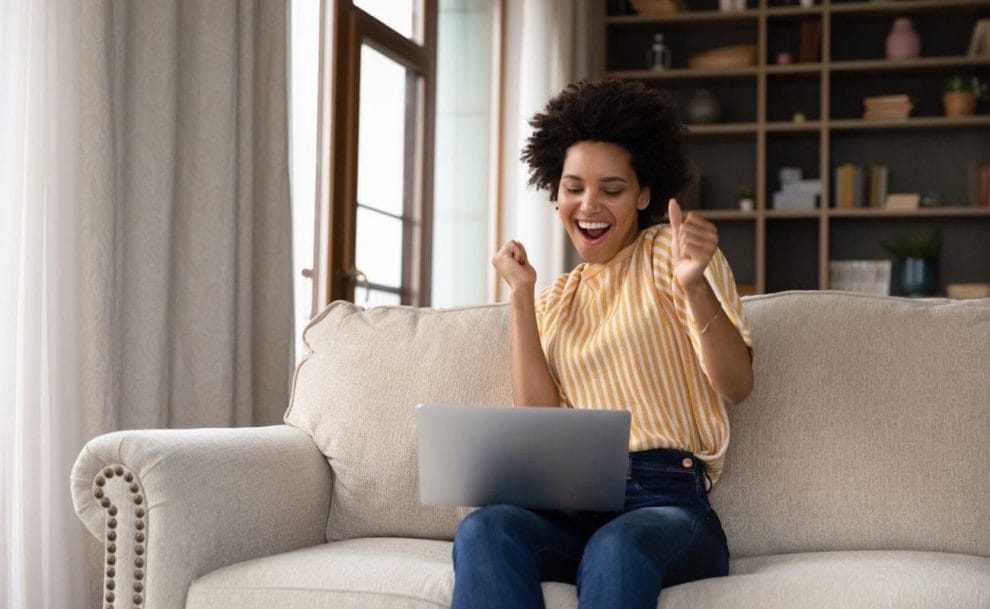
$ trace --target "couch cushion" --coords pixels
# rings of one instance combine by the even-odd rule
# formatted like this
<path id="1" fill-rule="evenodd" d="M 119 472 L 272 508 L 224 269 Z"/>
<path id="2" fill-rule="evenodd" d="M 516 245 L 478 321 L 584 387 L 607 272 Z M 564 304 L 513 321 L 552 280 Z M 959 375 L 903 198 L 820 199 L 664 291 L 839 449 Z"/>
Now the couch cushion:
<path id="1" fill-rule="evenodd" d="M 915 300 L 831 292 L 790 292 L 744 299 L 755 345 L 755 389 L 746 401 L 730 408 L 731 437 L 724 475 L 712 491 L 712 502 L 721 517 L 734 557 L 808 551 L 885 549 L 939 551 L 990 556 L 990 441 L 990 301 Z"/>
<path id="2" fill-rule="evenodd" d="M 419 501 L 416 433 L 414 409 L 418 403 L 512 405 L 509 361 L 509 314 L 505 304 L 437 310 L 408 307 L 383 307 L 366 310 L 346 302 L 334 302 L 308 325 L 302 337 L 311 352 L 296 370 L 289 410 L 284 421 L 308 433 L 329 461 L 334 477 L 327 534 L 329 540 L 374 536 L 399 536 L 452 539 L 458 523 L 469 510 L 421 506 Z"/>
<path id="3" fill-rule="evenodd" d="M 815 291 L 781 293 L 744 299 L 756 351 L 754 392 L 745 402 L 730 408 L 731 436 L 724 475 L 712 491 L 712 502 L 721 515 L 733 557 L 809 551 L 889 549 L 956 552 L 990 557 L 990 479 L 984 472 L 990 457 L 990 374 L 990 301 L 917 300 Z M 451 539 L 466 510 L 419 506 L 413 405 L 422 402 L 511 404 L 509 307 L 497 305 L 438 310 L 392 307 L 363 310 L 348 303 L 334 303 L 309 324 L 304 337 L 312 353 L 297 369 L 286 422 L 310 433 L 336 474 L 328 528 L 328 539 L 385 535 Z"/>
<path id="4" fill-rule="evenodd" d="M 185 609 L 271 609 L 310 609 L 317 607 L 343 609 L 356 607 L 433 609 L 450 605 L 453 582 L 451 555 L 452 542 L 401 538 L 366 538 L 340 541 L 244 562 L 217 570 L 195 581 L 189 590 Z"/>
<path id="5" fill-rule="evenodd" d="M 317 607 L 340 609 L 360 608 L 377 609 L 433 609 L 450 607 L 454 577 L 451 559 L 452 543 L 446 541 L 398 538 L 365 538 L 340 541 L 244 562 L 214 571 L 193 583 L 188 593 L 186 609 L 310 609 Z M 565 584 L 545 583 L 544 588 L 548 609 L 576 608 L 574 588 Z"/>
<path id="6" fill-rule="evenodd" d="M 713 609 L 790 609 L 895 607 L 903 609 L 952 607 L 958 609 L 985 607 L 990 603 L 990 559 L 952 554 L 908 552 L 831 552 L 736 559 L 730 563 L 730 576 L 679 585 L 662 591 L 658 606 L 662 609 L 684 609 L 702 607 Z M 192 583 L 185 609 L 309 609 L 313 607 L 407 609 L 449 607 L 452 591 L 451 542 L 394 538 L 345 540 L 222 567 Z M 578 604 L 574 585 L 546 581 L 543 586 L 546 609 L 574 609 Z"/>
<path id="7" fill-rule="evenodd" d="M 735 559 L 730 562 L 730 575 L 681 585 L 665 590 L 661 595 L 660 609 L 675 609 L 703 607 L 707 609 L 815 609 L 822 608 L 865 609 L 886 608 L 909 609 L 934 609 L 938 608 L 975 609 L 990 606 L 990 559 L 966 555 L 928 552 L 850 551 L 793 554 Z"/>

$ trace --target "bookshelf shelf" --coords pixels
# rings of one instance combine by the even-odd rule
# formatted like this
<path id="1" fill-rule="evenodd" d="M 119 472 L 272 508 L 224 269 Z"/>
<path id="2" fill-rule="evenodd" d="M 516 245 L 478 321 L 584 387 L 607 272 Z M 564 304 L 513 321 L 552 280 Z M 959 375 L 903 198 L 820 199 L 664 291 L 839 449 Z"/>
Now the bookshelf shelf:
<path id="1" fill-rule="evenodd" d="M 906 14 L 930 11 L 937 11 L 951 10 L 958 11 L 977 10 L 985 8 L 986 4 L 983 0 L 901 0 L 897 2 L 834 2 L 829 5 L 830 13 L 842 15 L 875 15 Z"/>
<path id="2" fill-rule="evenodd" d="M 768 219 L 775 220 L 797 220 L 818 219 L 822 212 L 820 210 L 800 211 L 791 211 L 771 210 L 773 209 L 760 212 L 763 215 Z"/>
<path id="3" fill-rule="evenodd" d="M 765 130 L 769 132 L 814 132 L 820 130 L 823 123 L 819 121 L 807 121 L 802 123 L 790 122 L 769 122 L 764 125 Z"/>
<path id="4" fill-rule="evenodd" d="M 688 68 L 673 68 L 661 71 L 641 70 L 612 71 L 604 73 L 603 77 L 631 80 L 640 80 L 645 81 L 658 80 L 695 79 L 731 78 L 753 78 L 759 74 L 759 68 L 755 67 L 698 69 Z"/>
<path id="5" fill-rule="evenodd" d="M 844 218 L 876 218 L 880 217 L 901 218 L 948 218 L 971 217 L 990 217 L 990 208 L 962 207 L 947 207 L 920 208 L 913 210 L 891 210 L 880 208 L 828 209 L 826 213 L 829 217 Z"/>
<path id="6" fill-rule="evenodd" d="M 700 212 L 719 226 L 720 241 L 740 283 L 754 285 L 758 294 L 786 289 L 828 289 L 830 259 L 886 259 L 880 243 L 898 233 L 939 228 L 952 246 L 943 249 L 940 294 L 948 282 L 990 282 L 990 209 L 962 204 L 972 199 L 971 172 L 973 164 L 990 163 L 990 102 L 980 102 L 975 115 L 952 118 L 943 115 L 942 94 L 947 79 L 955 74 L 990 81 L 990 57 L 968 57 L 969 34 L 977 20 L 990 18 L 990 0 L 900 0 L 892 2 L 817 0 L 814 7 L 798 7 L 796 0 L 749 0 L 746 11 L 719 12 L 715 0 L 683 0 L 688 11 L 654 18 L 632 15 L 604 16 L 600 46 L 605 61 L 601 76 L 641 81 L 672 93 L 685 117 L 686 106 L 696 89 L 709 89 L 722 105 L 722 123 L 687 125 L 689 153 L 701 172 Z M 901 210 L 878 207 L 835 208 L 835 168 L 848 163 L 860 167 L 867 177 L 873 164 L 888 167 L 887 193 L 931 194 L 954 205 Z M 819 207 L 809 210 L 773 210 L 774 193 L 780 189 L 780 167 L 800 167 L 803 179 L 821 181 Z M 757 65 L 723 69 L 689 69 L 685 59 L 704 50 L 736 44 L 756 44 Z M 922 57 L 894 62 L 884 57 L 884 42 L 895 17 L 910 16 L 922 38 Z M 902 120 L 869 120 L 862 118 L 865 97 L 908 94 L 914 104 L 910 117 Z M 663 32 L 674 58 L 674 68 L 659 72 L 643 69 L 644 54 L 656 32 Z M 817 57 L 800 63 L 801 36 L 808 23 L 817 23 L 821 33 Z M 736 210 L 735 195 L 743 187 L 755 191 L 755 209 L 749 213 Z M 791 52 L 793 64 L 778 65 L 775 58 L 783 51 Z M 804 121 L 791 120 L 800 112 Z"/>
<path id="7" fill-rule="evenodd" d="M 732 11 L 704 10 L 679 12 L 667 15 L 649 16 L 632 15 L 620 16 L 607 16 L 604 21 L 608 25 L 679 24 L 700 22 L 715 23 L 736 23 L 755 22 L 759 17 L 762 11 L 755 9 L 741 11 Z"/>
<path id="8" fill-rule="evenodd" d="M 691 135 L 695 136 L 714 135 L 741 134 L 755 134 L 759 127 L 757 123 L 738 123 L 736 124 L 720 124 L 710 125 L 706 124 L 692 125 L 685 125 Z"/>
<path id="9" fill-rule="evenodd" d="M 939 130 L 949 128 L 982 127 L 990 127 L 990 115 L 957 118 L 935 117 L 918 117 L 901 120 L 879 120 L 851 119 L 833 120 L 829 121 L 829 130 L 870 130 L 927 129 Z"/>
<path id="10" fill-rule="evenodd" d="M 769 65 L 762 68 L 768 76 L 810 75 L 818 76 L 823 68 L 823 64 L 816 62 L 812 63 L 803 63 L 783 65 Z"/>
<path id="11" fill-rule="evenodd" d="M 701 210 L 700 212 L 703 217 L 710 220 L 726 220 L 730 221 L 735 220 L 755 220 L 759 213 L 754 211 L 750 212 L 727 210 Z"/>
<path id="12" fill-rule="evenodd" d="M 824 9 L 820 6 L 808 7 L 793 6 L 771 7 L 766 9 L 767 16 L 771 18 L 778 17 L 784 17 L 788 18 L 795 17 L 807 17 L 820 16 Z"/>
<path id="13" fill-rule="evenodd" d="M 832 72 L 857 72 L 896 71 L 900 70 L 913 71 L 928 69 L 959 68 L 966 68 L 990 66 L 990 57 L 943 56 L 945 57 L 927 57 L 910 60 L 902 60 L 896 61 L 884 59 L 839 61 L 831 62 L 827 68 Z"/>

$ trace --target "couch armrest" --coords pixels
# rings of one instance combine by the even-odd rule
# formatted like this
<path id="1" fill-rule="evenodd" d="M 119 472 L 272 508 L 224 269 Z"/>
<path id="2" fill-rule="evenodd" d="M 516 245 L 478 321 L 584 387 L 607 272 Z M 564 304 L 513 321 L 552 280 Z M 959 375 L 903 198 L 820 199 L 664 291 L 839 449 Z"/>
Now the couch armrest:
<path id="1" fill-rule="evenodd" d="M 192 580 L 227 564 L 324 543 L 332 480 L 329 465 L 307 434 L 284 424 L 269 427 L 168 430 L 138 430 L 110 433 L 91 440 L 81 451 L 70 476 L 75 510 L 91 533 L 105 543 L 104 602 L 124 606 L 182 609 Z"/>

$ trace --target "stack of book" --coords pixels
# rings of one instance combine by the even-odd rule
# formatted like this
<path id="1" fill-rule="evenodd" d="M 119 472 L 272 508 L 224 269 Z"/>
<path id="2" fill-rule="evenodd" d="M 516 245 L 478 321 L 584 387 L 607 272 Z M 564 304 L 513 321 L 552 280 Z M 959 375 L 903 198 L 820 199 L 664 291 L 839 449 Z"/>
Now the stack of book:
<path id="1" fill-rule="evenodd" d="M 870 207 L 884 207 L 888 194 L 888 167 L 885 165 L 871 165 L 868 176 L 868 186 L 867 205 Z"/>
<path id="2" fill-rule="evenodd" d="M 866 170 L 852 163 L 846 163 L 839 166 L 835 171 L 835 207 L 840 208 L 869 207 L 884 207 L 888 199 L 888 181 L 889 171 L 886 165 L 872 165 Z"/>
<path id="3" fill-rule="evenodd" d="M 821 180 L 808 180 L 802 179 L 802 173 L 800 167 L 782 167 L 779 174 L 782 189 L 774 193 L 773 200 L 773 209 L 791 211 L 806 211 L 816 209 L 821 191 Z"/>
<path id="4" fill-rule="evenodd" d="M 888 195 L 885 202 L 884 207 L 888 209 L 907 210 L 915 210 L 919 208 L 920 200 L 920 193 L 897 193 Z"/>
<path id="5" fill-rule="evenodd" d="M 810 18 L 802 20 L 800 27 L 800 48 L 799 61 L 803 63 L 815 62 L 819 60 L 820 55 L 822 32 L 822 24 L 820 18 Z"/>
<path id="6" fill-rule="evenodd" d="M 974 163 L 967 166 L 967 204 L 971 206 L 990 207 L 990 163 L 986 162 L 982 163 Z"/>
<path id="7" fill-rule="evenodd" d="M 901 120 L 909 118 L 913 105 L 908 95 L 904 94 L 893 95 L 868 97 L 864 99 L 864 105 L 865 109 L 864 118 L 870 120 Z"/>
<path id="8" fill-rule="evenodd" d="M 889 295 L 892 264 L 890 260 L 849 260 L 845 261 L 830 261 L 829 266 L 830 273 L 829 284 L 829 289 L 880 295 Z"/>
<path id="9" fill-rule="evenodd" d="M 863 206 L 863 173 L 862 168 L 851 163 L 844 163 L 835 170 L 835 208 L 850 208 Z"/>

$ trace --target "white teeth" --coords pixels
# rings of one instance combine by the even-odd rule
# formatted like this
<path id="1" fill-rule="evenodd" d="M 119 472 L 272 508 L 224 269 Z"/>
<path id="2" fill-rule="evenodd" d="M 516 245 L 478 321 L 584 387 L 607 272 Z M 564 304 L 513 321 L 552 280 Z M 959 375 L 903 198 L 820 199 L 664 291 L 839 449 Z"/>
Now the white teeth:
<path id="1" fill-rule="evenodd" d="M 611 225 L 607 223 L 597 222 L 586 222 L 578 221 L 578 226 L 582 229 L 588 230 L 597 229 L 602 229 L 607 228 Z"/>

